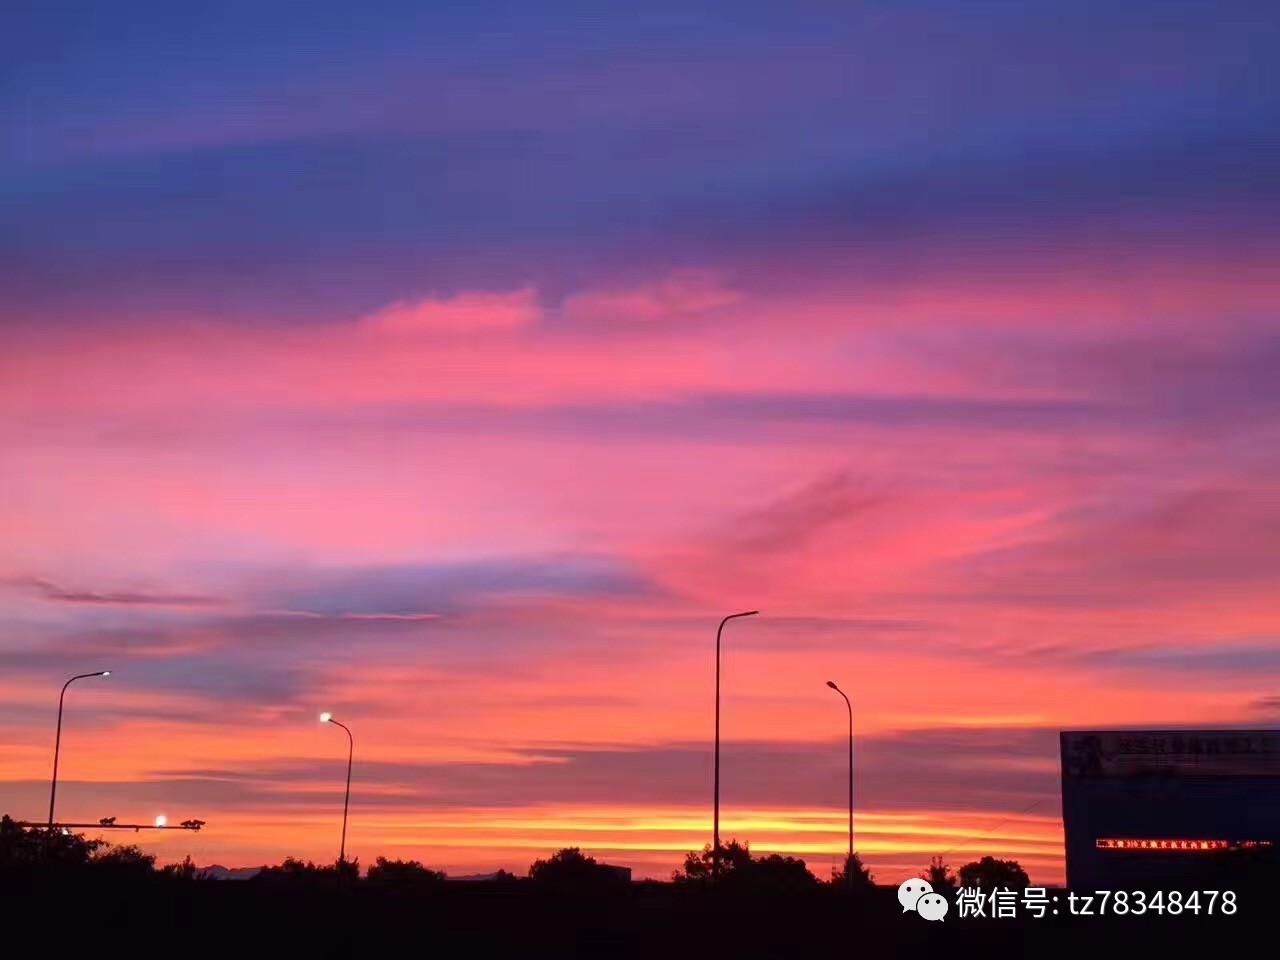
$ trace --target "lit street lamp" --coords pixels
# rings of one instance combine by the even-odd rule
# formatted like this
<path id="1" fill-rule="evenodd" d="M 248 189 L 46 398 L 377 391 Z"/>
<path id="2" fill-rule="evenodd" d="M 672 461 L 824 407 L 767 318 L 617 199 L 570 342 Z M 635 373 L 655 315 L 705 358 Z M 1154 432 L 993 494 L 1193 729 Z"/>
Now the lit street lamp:
<path id="1" fill-rule="evenodd" d="M 846 703 L 848 710 L 848 857 L 846 863 L 846 871 L 849 875 L 848 879 L 852 882 L 852 859 L 854 851 L 854 803 L 853 799 L 854 787 L 853 742 L 853 723 L 851 702 L 847 696 L 837 685 L 834 681 L 827 681 L 827 686 L 839 693 Z"/>
<path id="2" fill-rule="evenodd" d="M 726 623 L 732 619 L 757 615 L 759 611 L 754 610 L 725 616 L 717 629 L 716 641 L 715 690 L 714 761 L 713 820 L 712 877 L 718 879 L 719 874 L 720 854 L 719 821 L 720 817 L 720 706 L 721 696 L 720 689 L 721 667 L 721 633 Z"/>
<path id="3" fill-rule="evenodd" d="M 344 798 L 342 836 L 340 850 L 339 865 L 345 864 L 345 839 L 346 835 L 354 744 L 353 736 L 349 728 L 334 718 L 331 713 L 325 712 L 320 715 L 320 723 L 331 723 L 343 729 L 347 734 L 349 741 L 349 754 L 346 784 L 346 792 Z"/>
<path id="4" fill-rule="evenodd" d="M 55 748 L 48 818 L 48 835 L 51 839 L 53 833 L 58 766 L 60 750 L 60 741 L 64 699 L 67 688 L 76 680 L 95 677 L 105 677 L 110 676 L 110 671 L 100 671 L 73 676 L 65 682 L 60 693 L 57 720 L 57 730 L 55 740 Z"/>

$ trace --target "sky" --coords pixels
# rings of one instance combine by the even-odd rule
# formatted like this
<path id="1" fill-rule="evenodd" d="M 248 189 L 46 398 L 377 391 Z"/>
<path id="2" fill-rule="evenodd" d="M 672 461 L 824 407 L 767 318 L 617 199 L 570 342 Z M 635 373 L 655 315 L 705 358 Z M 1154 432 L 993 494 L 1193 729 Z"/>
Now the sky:
<path id="1" fill-rule="evenodd" d="M 854 703 L 857 846 L 879 881 L 898 883 L 941 854 L 954 866 L 984 854 L 1016 858 L 1042 883 L 1063 879 L 1057 740 L 1059 729 L 1280 722 L 1280 270 L 1280 16 L 1271 2 L 698 2 L 597 3 L 63 2 L 20 2 L 0 44 L 0 760 L 0 810 L 33 821 L 45 817 L 58 689 L 68 675 L 111 669 L 68 690 L 58 793 L 59 820 L 206 819 L 203 833 L 128 834 L 162 859 L 238 865 L 337 857 L 347 742 L 317 714 L 331 710 L 356 736 L 348 855 L 414 858 L 453 874 L 514 870 L 567 845 L 661 878 L 710 840 L 715 626 L 727 612 L 761 610 L 724 630 L 722 833 L 828 873 L 846 848 L 846 715 L 834 679 Z"/>

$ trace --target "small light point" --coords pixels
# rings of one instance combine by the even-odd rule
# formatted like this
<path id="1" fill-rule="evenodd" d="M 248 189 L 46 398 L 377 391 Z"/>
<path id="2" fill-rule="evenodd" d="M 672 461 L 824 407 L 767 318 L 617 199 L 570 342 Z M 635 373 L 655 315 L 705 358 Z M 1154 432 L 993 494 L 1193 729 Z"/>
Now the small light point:
<path id="1" fill-rule="evenodd" d="M 320 714 L 319 719 L 321 723 L 329 723 L 332 719 L 332 714 L 328 712 L 324 712 Z"/>

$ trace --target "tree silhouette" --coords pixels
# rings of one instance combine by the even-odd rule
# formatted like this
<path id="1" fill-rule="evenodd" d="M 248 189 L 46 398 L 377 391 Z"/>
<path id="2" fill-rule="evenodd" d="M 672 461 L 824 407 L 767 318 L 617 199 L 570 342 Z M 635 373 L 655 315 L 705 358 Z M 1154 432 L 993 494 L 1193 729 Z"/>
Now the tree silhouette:
<path id="1" fill-rule="evenodd" d="M 88 863 L 97 850 L 106 845 L 103 840 L 86 840 L 83 834 L 73 834 L 59 830 L 50 835 L 43 828 L 22 828 L 6 814 L 0 821 L 0 865 L 9 867 L 26 866 L 82 866 Z"/>
<path id="2" fill-rule="evenodd" d="M 148 876 L 154 871 L 155 855 L 145 854 L 137 845 L 109 845 L 104 852 L 95 853 L 90 862 L 96 870 L 109 872 L 122 879 L 126 877 L 135 878 Z"/>
<path id="3" fill-rule="evenodd" d="M 969 863 L 959 869 L 959 884 L 964 887 L 1024 889 L 1030 885 L 1030 879 L 1025 870 L 1015 860 L 1002 860 L 987 856 L 978 861 Z"/>
<path id="4" fill-rule="evenodd" d="M 358 859 L 327 865 L 317 865 L 312 862 L 289 857 L 277 866 L 264 866 L 250 881 L 262 884 L 283 885 L 287 884 L 324 886 L 358 879 L 359 875 Z"/>
<path id="5" fill-rule="evenodd" d="M 686 855 L 683 870 L 673 873 L 673 881 L 678 884 L 714 884 L 727 890 L 775 891 L 815 889 L 819 883 L 801 859 L 775 854 L 753 859 L 748 844 L 732 840 L 720 848 L 720 870 L 718 880 L 713 875 L 713 859 L 711 844 L 706 845 L 701 852 L 691 852 Z"/>
<path id="6" fill-rule="evenodd" d="M 866 866 L 862 862 L 859 855 L 856 851 L 852 854 L 846 856 L 840 867 L 833 868 L 831 883 L 835 885 L 841 885 L 855 892 L 860 893 L 868 891 L 874 888 L 874 877 Z"/>
<path id="7" fill-rule="evenodd" d="M 708 844 L 699 852 L 689 852 L 686 856 L 682 869 L 673 873 L 673 881 L 677 883 L 707 883 L 713 881 L 713 862 L 712 845 Z M 753 861 L 747 843 L 739 843 L 736 839 L 732 839 L 726 844 L 721 844 L 720 849 L 719 878 L 722 883 L 739 871 L 748 870 Z"/>
<path id="8" fill-rule="evenodd" d="M 579 888 L 593 886 L 617 885 L 623 879 L 617 872 L 599 863 L 593 858 L 583 854 L 579 847 L 570 847 L 562 849 L 547 859 L 536 860 L 529 869 L 529 878 L 536 883 L 546 886 L 561 888 Z"/>
<path id="9" fill-rule="evenodd" d="M 930 864 L 920 876 L 929 882 L 934 891 L 945 894 L 955 890 L 959 885 L 959 879 L 940 855 L 931 859 Z"/>
<path id="10" fill-rule="evenodd" d="M 186 881 L 211 879 L 210 874 L 206 871 L 199 870 L 195 865 L 191 857 L 187 855 L 181 863 L 173 863 L 165 865 L 159 872 L 163 877 Z"/>
<path id="11" fill-rule="evenodd" d="M 772 854 L 754 860 L 748 872 L 742 875 L 750 880 L 750 887 L 757 890 L 786 891 L 812 890 L 818 886 L 819 881 L 807 868 L 805 861 L 795 857 Z"/>
<path id="12" fill-rule="evenodd" d="M 408 888 L 439 883 L 447 878 L 445 873 L 428 868 L 418 861 L 390 860 L 379 856 L 367 872 L 366 881 L 371 884 L 388 887 Z"/>
<path id="13" fill-rule="evenodd" d="M 30 865 L 37 862 L 43 852 L 43 836 L 37 837 L 34 832 L 20 827 L 6 814 L 0 821 L 0 866 L 10 867 Z"/>
<path id="14" fill-rule="evenodd" d="M 273 880 L 292 880 L 313 877 L 325 869 L 310 861 L 305 861 L 288 856 L 279 866 L 264 866 L 254 878 L 266 881 Z"/>
<path id="15" fill-rule="evenodd" d="M 536 860 L 529 869 L 529 878 L 535 881 L 546 883 L 569 881 L 578 881 L 591 878 L 594 873 L 597 863 L 594 858 L 584 855 L 578 847 L 562 848 L 549 858 Z"/>

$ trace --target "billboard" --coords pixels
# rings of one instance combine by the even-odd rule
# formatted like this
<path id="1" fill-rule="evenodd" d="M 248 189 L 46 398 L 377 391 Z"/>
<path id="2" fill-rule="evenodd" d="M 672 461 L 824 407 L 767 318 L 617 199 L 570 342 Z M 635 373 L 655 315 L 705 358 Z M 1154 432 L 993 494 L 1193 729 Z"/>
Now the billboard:
<path id="1" fill-rule="evenodd" d="M 1149 731 L 1062 732 L 1063 777 L 1074 779 L 1110 777 L 1280 776 L 1280 731 L 1258 730 L 1229 730 L 1183 731 Z"/>
<path id="2" fill-rule="evenodd" d="M 1063 814 L 1068 884 L 1083 889 L 1158 888 L 1202 869 L 1207 857 L 1227 851 L 1269 848 L 1280 842 L 1280 730 L 1177 730 L 1064 731 L 1060 734 Z"/>

